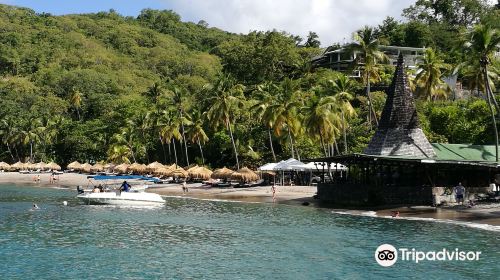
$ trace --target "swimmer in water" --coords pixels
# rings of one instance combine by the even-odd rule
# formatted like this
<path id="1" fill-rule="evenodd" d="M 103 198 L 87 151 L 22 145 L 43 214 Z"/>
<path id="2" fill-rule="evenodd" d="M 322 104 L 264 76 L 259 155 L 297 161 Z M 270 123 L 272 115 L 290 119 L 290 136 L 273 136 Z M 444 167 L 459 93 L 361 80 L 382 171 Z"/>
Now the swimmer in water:
<path id="1" fill-rule="evenodd" d="M 37 204 L 34 203 L 32 208 L 33 210 L 37 210 L 40 209 Z"/>

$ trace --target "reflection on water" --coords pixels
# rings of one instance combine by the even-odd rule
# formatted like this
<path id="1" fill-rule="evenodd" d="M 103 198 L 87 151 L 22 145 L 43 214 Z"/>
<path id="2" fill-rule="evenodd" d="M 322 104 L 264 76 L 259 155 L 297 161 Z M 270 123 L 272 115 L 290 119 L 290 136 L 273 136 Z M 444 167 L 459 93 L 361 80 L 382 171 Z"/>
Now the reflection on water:
<path id="1" fill-rule="evenodd" d="M 74 198 L 74 191 L 23 187 L 0 186 L 0 279 L 90 279 L 155 279 L 159 278 L 274 279 L 391 278 L 397 277 L 431 275 L 436 278 L 492 278 L 500 272 L 497 262 L 500 237 L 498 233 L 445 224 L 335 214 L 326 209 L 266 204 L 233 203 L 169 198 L 164 206 L 148 208 L 80 205 Z M 375 248 L 384 242 L 399 247 L 417 248 L 421 250 L 439 250 L 443 248 L 482 251 L 483 259 L 475 263 L 397 263 L 393 269 L 382 268 L 375 263 L 373 256 Z M 37 211 L 29 211 L 34 201 L 42 208 Z M 68 206 L 63 206 L 63 201 L 68 201 Z"/>

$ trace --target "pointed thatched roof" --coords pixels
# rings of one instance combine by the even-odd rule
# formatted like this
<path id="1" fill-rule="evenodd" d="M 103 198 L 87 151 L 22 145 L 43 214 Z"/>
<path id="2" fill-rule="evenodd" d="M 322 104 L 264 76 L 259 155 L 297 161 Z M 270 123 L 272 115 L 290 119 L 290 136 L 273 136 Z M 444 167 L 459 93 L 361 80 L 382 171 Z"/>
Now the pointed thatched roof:
<path id="1" fill-rule="evenodd" d="M 387 98 L 377 130 L 364 152 L 366 154 L 373 155 L 396 156 L 423 157 L 435 157 L 435 152 L 420 127 L 414 101 L 413 95 L 409 87 L 407 77 L 404 71 L 404 62 L 402 54 L 400 54 L 392 83 L 387 93 Z"/>

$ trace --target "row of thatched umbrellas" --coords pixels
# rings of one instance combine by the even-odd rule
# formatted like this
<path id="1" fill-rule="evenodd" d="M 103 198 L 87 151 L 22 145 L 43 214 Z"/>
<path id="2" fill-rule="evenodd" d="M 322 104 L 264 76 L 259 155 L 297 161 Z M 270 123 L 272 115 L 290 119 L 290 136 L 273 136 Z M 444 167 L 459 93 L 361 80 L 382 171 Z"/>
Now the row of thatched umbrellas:
<path id="1" fill-rule="evenodd" d="M 86 173 L 109 172 L 114 172 L 123 174 L 127 173 L 144 174 L 151 174 L 159 176 L 172 176 L 172 177 L 200 179 L 207 180 L 211 178 L 228 180 L 228 179 L 248 182 L 258 180 L 259 176 L 251 170 L 245 167 L 236 171 L 226 168 L 217 169 L 213 172 L 209 169 L 205 167 L 196 165 L 186 170 L 176 165 L 164 165 L 158 162 L 154 162 L 148 165 L 136 163 L 130 164 L 122 164 L 116 165 L 111 163 L 105 164 L 97 163 L 93 165 L 86 163 L 81 164 L 77 161 L 68 164 L 68 169 Z M 0 162 L 0 170 L 9 170 L 13 171 L 20 170 L 61 170 L 61 167 L 54 162 L 48 163 L 41 162 L 37 163 L 24 163 L 20 162 L 10 165 L 4 162 Z"/>
<path id="2" fill-rule="evenodd" d="M 102 172 L 106 171 L 120 173 L 151 174 L 159 176 L 169 176 L 183 178 L 189 177 L 195 179 L 200 179 L 207 180 L 211 178 L 218 179 L 228 179 L 251 182 L 259 179 L 259 176 L 251 170 L 245 167 L 237 171 L 226 168 L 217 169 L 213 172 L 209 169 L 205 167 L 196 165 L 186 170 L 174 164 L 172 165 L 164 165 L 158 162 L 154 162 L 147 165 L 135 163 L 131 164 L 125 164 L 116 165 L 109 163 L 104 165 L 98 163 L 94 165 L 87 164 L 81 164 L 75 161 L 69 164 L 67 168 L 88 173 L 95 172 Z"/>
<path id="3" fill-rule="evenodd" d="M 47 163 L 42 162 L 36 163 L 31 163 L 27 162 L 27 163 L 18 162 L 11 165 L 8 164 L 4 162 L 0 162 L 0 170 L 12 171 L 27 170 L 61 170 L 61 166 L 53 162 Z"/>

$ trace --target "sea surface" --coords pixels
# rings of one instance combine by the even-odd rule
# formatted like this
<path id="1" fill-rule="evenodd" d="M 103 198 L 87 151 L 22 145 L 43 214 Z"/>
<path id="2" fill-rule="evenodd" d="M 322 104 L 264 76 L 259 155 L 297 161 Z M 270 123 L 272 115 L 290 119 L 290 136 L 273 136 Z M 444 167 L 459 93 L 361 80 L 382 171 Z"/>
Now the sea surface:
<path id="1" fill-rule="evenodd" d="M 404 278 L 421 279 L 498 279 L 500 272 L 500 232 L 444 223 L 345 215 L 326 209 L 298 206 L 167 198 L 165 206 L 153 208 L 137 208 L 81 205 L 75 198 L 76 192 L 72 190 L 22 186 L 0 185 L 0 279 L 395 279 Z M 478 261 L 423 261 L 418 263 L 398 260 L 392 267 L 381 267 L 374 258 L 376 248 L 385 242 L 399 248 L 408 248 L 423 251 L 441 250 L 482 251 Z M 31 210 L 33 203 L 37 203 L 40 210 Z"/>

